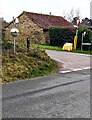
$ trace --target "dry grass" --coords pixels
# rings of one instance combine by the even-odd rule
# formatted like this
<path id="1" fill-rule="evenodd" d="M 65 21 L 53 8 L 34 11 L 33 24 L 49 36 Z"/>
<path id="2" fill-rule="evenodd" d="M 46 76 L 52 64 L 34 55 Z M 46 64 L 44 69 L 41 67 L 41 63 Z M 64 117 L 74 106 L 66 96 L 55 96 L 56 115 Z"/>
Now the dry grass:
<path id="1" fill-rule="evenodd" d="M 11 50 L 11 52 L 9 51 L 4 53 L 3 56 L 2 60 L 3 76 L 2 82 L 5 83 L 3 82 L 8 82 L 16 80 L 20 80 L 22 79 L 35 77 L 40 76 L 46 75 L 51 73 L 55 73 L 55 71 L 56 71 L 58 67 L 55 61 L 54 61 L 46 54 L 44 50 L 42 50 L 35 48 L 36 49 L 32 49 L 28 52 L 26 52 L 26 51 L 22 49 L 18 49 L 18 50 L 15 55 Z"/>

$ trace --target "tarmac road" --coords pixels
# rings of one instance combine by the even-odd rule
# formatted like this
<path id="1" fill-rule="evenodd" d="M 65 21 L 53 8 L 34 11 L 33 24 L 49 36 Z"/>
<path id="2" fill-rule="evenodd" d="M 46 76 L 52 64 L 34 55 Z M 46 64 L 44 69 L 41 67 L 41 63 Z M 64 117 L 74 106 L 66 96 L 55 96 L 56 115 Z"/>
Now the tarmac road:
<path id="1" fill-rule="evenodd" d="M 3 98 L 2 101 L 2 114 L 3 118 L 90 118 L 90 70 L 81 70 L 83 71 L 72 72 L 63 74 L 59 74 L 41 77 L 35 78 L 33 79 L 20 81 L 7 84 L 3 84 L 2 87 Z"/>
<path id="2" fill-rule="evenodd" d="M 63 64 L 63 69 L 61 69 L 61 73 L 63 71 L 75 71 L 79 70 L 92 68 L 92 62 L 91 64 L 92 56 L 92 55 L 82 54 L 77 53 L 73 53 L 65 51 L 58 51 L 50 50 L 46 50 L 46 53 L 53 59 L 60 63 L 61 63 L 61 67 Z"/>

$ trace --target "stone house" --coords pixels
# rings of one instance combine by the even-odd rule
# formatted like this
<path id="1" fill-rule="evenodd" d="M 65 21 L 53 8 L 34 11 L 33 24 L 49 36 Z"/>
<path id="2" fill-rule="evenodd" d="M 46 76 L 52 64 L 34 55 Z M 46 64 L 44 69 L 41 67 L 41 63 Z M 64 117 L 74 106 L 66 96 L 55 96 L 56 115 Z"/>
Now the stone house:
<path id="1" fill-rule="evenodd" d="M 66 27 L 70 28 L 74 28 L 73 24 L 64 19 L 63 17 L 59 16 L 55 16 L 50 14 L 50 15 L 35 13 L 23 11 L 17 18 L 19 19 L 19 25 L 15 27 L 17 27 L 19 31 L 19 34 L 16 38 L 16 40 L 21 41 L 26 40 L 27 36 L 30 36 L 31 42 L 34 43 L 39 43 L 44 44 L 49 42 L 49 39 L 48 28 L 52 26 Z M 11 40 L 13 39 L 11 35 L 10 31 L 14 26 L 13 21 L 11 21 L 6 27 L 6 38 L 7 40 Z"/>

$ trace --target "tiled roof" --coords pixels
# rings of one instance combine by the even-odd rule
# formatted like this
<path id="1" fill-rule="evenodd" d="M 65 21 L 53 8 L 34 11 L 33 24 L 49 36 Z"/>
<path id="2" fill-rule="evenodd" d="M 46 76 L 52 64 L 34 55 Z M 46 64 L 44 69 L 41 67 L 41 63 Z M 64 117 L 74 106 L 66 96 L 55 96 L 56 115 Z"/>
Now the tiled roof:
<path id="1" fill-rule="evenodd" d="M 68 22 L 67 20 L 60 16 L 49 15 L 37 13 L 23 11 L 18 17 L 19 17 L 24 14 L 26 15 L 33 21 L 37 24 L 44 29 L 47 29 L 52 26 L 66 27 L 70 28 L 75 29 L 72 23 Z M 14 21 L 12 21 L 5 27 L 7 27 Z"/>
<path id="2" fill-rule="evenodd" d="M 74 28 L 72 23 L 69 22 L 62 17 L 60 16 L 49 15 L 43 14 L 34 13 L 30 12 L 24 12 L 26 11 L 22 12 L 25 14 L 31 19 L 35 22 L 41 27 L 45 29 L 47 29 L 52 26 L 56 26 L 65 27 Z"/>

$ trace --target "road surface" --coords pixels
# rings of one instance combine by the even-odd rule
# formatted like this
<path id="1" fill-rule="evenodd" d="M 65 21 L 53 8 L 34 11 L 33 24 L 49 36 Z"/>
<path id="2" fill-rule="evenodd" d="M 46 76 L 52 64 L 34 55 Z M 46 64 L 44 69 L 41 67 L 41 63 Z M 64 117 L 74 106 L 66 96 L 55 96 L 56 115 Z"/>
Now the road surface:
<path id="1" fill-rule="evenodd" d="M 60 65 L 63 65 L 63 69 L 61 69 L 61 73 L 63 71 L 69 71 L 67 70 L 71 71 L 75 71 L 81 69 L 79 70 L 85 69 L 92 68 L 92 61 L 91 63 L 92 59 L 92 55 L 82 54 L 78 53 L 74 53 L 65 51 L 60 51 L 50 50 L 46 50 L 46 53 L 53 59 L 62 64 Z"/>
<path id="2" fill-rule="evenodd" d="M 2 117 L 5 118 L 90 118 L 90 70 L 83 70 L 81 71 L 73 72 L 69 73 L 52 75 L 41 77 L 36 78 L 28 80 L 26 80 L 5 84 L 2 85 L 2 91 L 3 95 L 2 102 Z"/>

